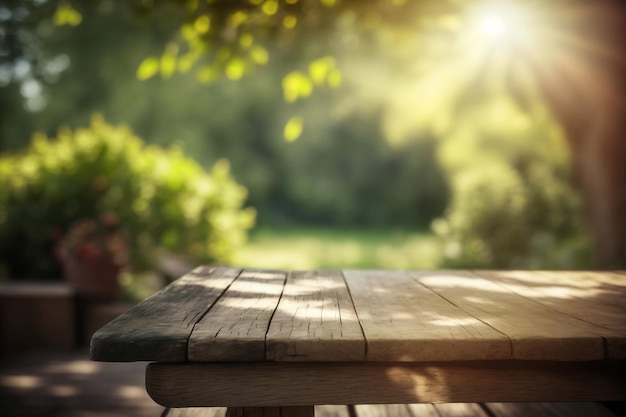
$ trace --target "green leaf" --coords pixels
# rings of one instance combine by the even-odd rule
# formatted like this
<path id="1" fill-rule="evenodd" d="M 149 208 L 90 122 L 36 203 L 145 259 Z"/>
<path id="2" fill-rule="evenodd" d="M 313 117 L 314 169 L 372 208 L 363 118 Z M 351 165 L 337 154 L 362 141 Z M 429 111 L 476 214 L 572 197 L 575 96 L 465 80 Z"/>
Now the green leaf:
<path id="1" fill-rule="evenodd" d="M 284 100 L 290 103 L 294 102 L 299 98 L 306 98 L 312 93 L 313 85 L 309 78 L 299 71 L 292 71 L 284 77 L 282 83 Z"/>
<path id="2" fill-rule="evenodd" d="M 159 69 L 159 62 L 157 58 L 153 57 L 148 57 L 143 60 L 140 64 L 137 70 L 136 75 L 139 80 L 146 80 L 152 77 L 158 73 Z"/>
<path id="3" fill-rule="evenodd" d="M 266 49 L 258 45 L 256 45 L 250 49 L 250 56 L 254 62 L 258 65 L 266 65 L 269 60 L 269 55 Z"/>
<path id="4" fill-rule="evenodd" d="M 240 25 L 248 21 L 249 17 L 247 13 L 244 11 L 240 10 L 232 14 L 229 19 L 231 27 L 236 28 Z"/>
<path id="5" fill-rule="evenodd" d="M 208 16 L 204 15 L 197 18 L 194 23 L 194 27 L 196 31 L 200 34 L 204 34 L 208 32 L 210 28 L 210 19 Z"/>
<path id="6" fill-rule="evenodd" d="M 298 21 L 296 16 L 292 15 L 288 15 L 284 17 L 283 22 L 283 26 L 288 29 L 292 29 L 296 26 Z"/>
<path id="7" fill-rule="evenodd" d="M 267 0 L 263 3 L 262 8 L 262 10 L 266 15 L 271 16 L 277 13 L 278 9 L 278 1 L 276 0 Z"/>
<path id="8" fill-rule="evenodd" d="M 66 3 L 61 3 L 57 8 L 53 17 L 53 23 L 58 26 L 70 25 L 71 26 L 76 26 L 80 24 L 82 20 L 82 15 L 75 9 L 70 5 Z"/>
<path id="9" fill-rule="evenodd" d="M 178 47 L 175 43 L 171 43 L 167 45 L 166 49 L 161 58 L 160 67 L 161 76 L 166 79 L 170 78 L 174 74 L 176 70 Z"/>
<path id="10" fill-rule="evenodd" d="M 284 130 L 284 137 L 286 141 L 291 142 L 295 141 L 301 136 L 303 129 L 303 121 L 302 117 L 298 116 L 293 116 L 295 117 L 290 118 L 285 125 Z"/>
<path id="11" fill-rule="evenodd" d="M 319 85 L 323 84 L 327 77 L 329 73 L 335 66 L 335 62 L 333 58 L 329 56 L 312 61 L 309 65 L 309 73 L 312 79 L 315 84 Z"/>
<path id="12" fill-rule="evenodd" d="M 244 48 L 248 48 L 252 46 L 254 41 L 254 37 L 249 33 L 242 33 L 239 38 L 239 44 Z"/>
<path id="13" fill-rule="evenodd" d="M 243 60 L 239 59 L 232 59 L 228 64 L 225 70 L 226 77 L 234 81 L 238 80 L 242 78 L 245 72 L 245 64 Z"/>

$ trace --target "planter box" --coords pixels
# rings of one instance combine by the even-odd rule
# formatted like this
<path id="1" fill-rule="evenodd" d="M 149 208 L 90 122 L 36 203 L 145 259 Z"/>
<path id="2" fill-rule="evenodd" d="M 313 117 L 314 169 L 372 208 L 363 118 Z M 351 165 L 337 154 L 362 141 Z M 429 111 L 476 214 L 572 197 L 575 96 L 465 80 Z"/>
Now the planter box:
<path id="1" fill-rule="evenodd" d="M 75 290 L 66 283 L 12 283 L 0 284 L 0 351 L 7 352 L 36 349 L 70 349 L 76 346 L 75 316 Z"/>

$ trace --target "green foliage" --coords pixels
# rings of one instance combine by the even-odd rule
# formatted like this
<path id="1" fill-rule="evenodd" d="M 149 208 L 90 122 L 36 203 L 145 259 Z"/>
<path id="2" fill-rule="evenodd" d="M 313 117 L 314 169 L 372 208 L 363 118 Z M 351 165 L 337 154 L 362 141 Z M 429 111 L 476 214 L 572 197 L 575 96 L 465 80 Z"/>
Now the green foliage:
<path id="1" fill-rule="evenodd" d="M 31 146 L 21 154 L 3 156 L 0 161 L 0 258 L 11 278 L 50 278 L 59 272 L 52 255 L 55 242 L 75 220 L 96 219 L 106 214 L 115 214 L 130 239 L 133 251 L 131 255 L 136 268 L 148 266 L 156 248 L 182 254 L 197 262 L 228 262 L 234 251 L 245 239 L 246 232 L 254 222 L 254 211 L 241 209 L 247 192 L 231 178 L 227 161 L 218 161 L 208 173 L 176 148 L 166 150 L 153 146 L 147 146 L 127 128 L 108 125 L 99 117 L 94 117 L 90 128 L 77 130 L 61 129 L 54 140 L 39 133 L 34 137 Z"/>
<path id="2" fill-rule="evenodd" d="M 73 1 L 85 21 L 75 28 L 40 26 L 50 57 L 66 53 L 72 65 L 61 74 L 58 82 L 44 86 L 48 106 L 39 113 L 19 112 L 19 89 L 9 85 L 0 98 L 0 131 L 3 149 L 18 149 L 25 129 L 52 131 L 61 123 L 82 127 L 92 112 L 103 112 L 109 120 L 126 123 L 153 144 L 170 144 L 173 137 L 202 166 L 211 166 L 218 157 L 230 159 L 234 178 L 250 189 L 250 203 L 259 209 L 259 221 L 265 225 L 301 223 L 350 227 L 424 227 L 443 212 L 447 204 L 449 176 L 454 200 L 437 230 L 444 243 L 441 255 L 449 266 L 571 266 L 584 261 L 584 240 L 579 238 L 578 202 L 570 189 L 567 148 L 554 144 L 551 128 L 545 124 L 528 130 L 530 116 L 510 111 L 510 105 L 499 102 L 483 107 L 481 97 L 497 94 L 501 99 L 510 97 L 504 62 L 499 62 L 499 54 L 476 38 L 477 45 L 456 41 L 467 25 L 457 12 L 460 4 L 445 2 L 408 2 L 401 0 L 285 1 L 144 2 L 150 13 L 138 20 L 129 4 L 88 2 Z M 384 24 L 405 18 L 405 31 Z M 197 84 L 196 78 L 212 84 Z"/>
<path id="3" fill-rule="evenodd" d="M 228 159 L 232 167 L 232 176 L 249 189 L 249 204 L 258 209 L 258 222 L 267 226 L 286 223 L 325 224 L 368 227 L 427 227 L 434 217 L 441 215 L 447 200 L 447 185 L 435 153 L 435 141 L 420 138 L 395 146 L 389 145 L 380 129 L 381 111 L 368 111 L 353 105 L 354 90 L 367 91 L 347 79 L 335 89 L 319 89 L 306 99 L 284 104 L 280 85 L 285 69 L 296 67 L 312 82 L 331 82 L 336 62 L 326 57 L 310 67 L 312 53 L 287 52 L 271 48 L 272 61 L 236 83 L 221 77 L 209 85 L 198 84 L 194 77 L 177 74 L 166 80 L 159 75 L 143 82 L 137 80 L 135 70 L 142 59 L 162 46 L 158 29 L 164 22 L 141 21 L 142 27 L 126 11 L 126 4 L 116 4 L 114 12 L 104 14 L 97 10 L 81 9 L 89 23 L 71 29 L 56 27 L 46 46 L 53 54 L 66 53 L 71 64 L 56 83 L 45 86 L 46 107 L 35 114 L 19 107 L 19 96 L 4 107 L 8 112 L 0 115 L 7 122 L 0 125 L 0 139 L 5 150 L 18 150 L 27 146 L 16 139 L 29 137 L 32 129 L 54 133 L 60 123 L 74 128 L 86 125 L 92 113 L 103 113 L 110 122 L 127 124 L 148 143 L 168 146 L 175 143 L 204 167 L 211 167 L 218 158 Z M 286 143 L 284 133 L 292 140 L 301 135 L 297 141 Z M 146 69 L 161 62 L 157 58 Z M 314 44 L 302 48 L 316 49 Z"/>
<path id="4" fill-rule="evenodd" d="M 504 102 L 498 102 L 500 124 L 466 125 L 460 120 L 462 133 L 452 134 L 442 151 L 451 179 L 453 198 L 445 216 L 433 222 L 433 229 L 441 240 L 443 266 L 465 268 L 589 268 L 589 245 L 584 236 L 581 215 L 581 202 L 571 185 L 568 156 L 564 139 L 549 121 L 538 112 L 533 119 L 523 118 L 516 121 L 516 111 Z"/>
<path id="5" fill-rule="evenodd" d="M 426 228 L 433 218 L 442 214 L 448 201 L 448 187 L 447 180 L 437 157 L 437 141 L 431 137 L 419 137 L 395 147 L 386 142 L 380 131 L 380 113 L 375 111 L 352 114 L 327 126 L 310 119 L 315 128 L 310 130 L 303 139 L 282 147 L 285 156 L 284 171 L 289 174 L 284 186 L 288 207 L 297 214 L 300 222 L 351 227 L 361 226 L 382 228 L 387 227 Z"/>
<path id="6" fill-rule="evenodd" d="M 464 173 L 454 184 L 454 199 L 445 219 L 436 220 L 434 230 L 444 241 L 444 265 L 450 267 L 498 268 L 577 268 L 588 266 L 589 256 L 585 252 L 585 242 L 580 240 L 580 225 L 578 201 L 570 188 L 547 170 L 537 170 L 524 175 L 504 164 L 495 164 L 487 168 L 475 169 Z"/>

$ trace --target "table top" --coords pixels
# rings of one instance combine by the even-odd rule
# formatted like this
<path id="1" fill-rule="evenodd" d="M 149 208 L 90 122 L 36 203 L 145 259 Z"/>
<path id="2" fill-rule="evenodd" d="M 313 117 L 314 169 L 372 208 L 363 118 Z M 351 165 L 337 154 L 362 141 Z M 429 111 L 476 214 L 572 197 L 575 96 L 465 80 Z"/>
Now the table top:
<path id="1" fill-rule="evenodd" d="M 92 338 L 91 359 L 102 361 L 219 362 L 427 362 L 512 360 L 566 361 L 626 360 L 626 272 L 560 271 L 382 271 L 339 270 L 290 272 L 223 267 L 198 267 L 100 329 Z"/>

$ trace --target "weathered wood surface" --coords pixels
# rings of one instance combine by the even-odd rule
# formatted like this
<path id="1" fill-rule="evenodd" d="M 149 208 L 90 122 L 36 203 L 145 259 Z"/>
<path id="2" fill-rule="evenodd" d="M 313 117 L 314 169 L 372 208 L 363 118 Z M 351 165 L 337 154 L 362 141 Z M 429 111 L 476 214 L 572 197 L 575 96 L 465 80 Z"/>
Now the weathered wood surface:
<path id="1" fill-rule="evenodd" d="M 510 342 L 507 337 L 436 294 L 416 281 L 408 273 L 397 271 L 344 271 L 344 275 L 354 302 L 360 322 L 367 340 L 367 359 L 371 361 L 412 361 L 504 359 L 510 357 Z"/>
<path id="2" fill-rule="evenodd" d="M 304 271 L 291 273 L 288 278 L 283 295 L 273 318 L 267 337 L 267 359 L 277 361 L 361 361 L 366 359 L 365 340 L 349 293 L 340 271 Z"/>
<path id="3" fill-rule="evenodd" d="M 282 272 L 264 271 L 244 271 L 210 310 L 210 314 L 205 315 L 200 321 L 196 323 L 189 340 L 189 348 L 188 359 L 192 361 L 259 361 L 265 359 L 265 337 L 269 327 L 271 318 L 277 306 L 282 292 L 286 274 Z"/>
<path id="4" fill-rule="evenodd" d="M 570 402 L 560 403 L 484 403 L 480 404 L 472 403 L 439 404 L 373 405 L 356 405 L 351 415 L 347 406 L 315 406 L 315 417 L 619 417 L 601 404 L 588 402 Z M 182 408 L 180 409 L 169 409 L 162 417 L 226 417 L 226 408 Z"/>
<path id="5" fill-rule="evenodd" d="M 197 269 L 98 331 L 92 341 L 92 355 L 95 360 L 116 361 L 145 360 L 169 362 L 186 360 L 212 362 L 238 361 L 317 362 L 369 361 L 418 362 L 424 361 L 519 360 L 594 361 L 626 358 L 626 274 L 609 272 L 485 271 L 320 271 L 296 272 L 241 270 L 235 268 Z"/>
<path id="6" fill-rule="evenodd" d="M 192 363 L 176 364 L 156 363 L 148 365 L 146 376 L 147 391 L 156 402 L 167 407 L 233 406 L 291 406 L 325 404 L 380 404 L 458 402 L 561 401 L 613 401 L 626 399 L 626 365 L 621 362 L 597 361 L 601 363 L 575 362 L 494 361 L 481 362 L 395 363 L 326 363 L 322 366 L 315 362 L 253 363 Z"/>
<path id="7" fill-rule="evenodd" d="M 589 330 L 606 340 L 608 357 L 612 359 L 626 359 L 626 275 L 604 272 L 578 271 L 571 271 L 566 273 L 550 271 L 476 271 L 479 275 L 485 277 L 519 295 L 556 311 L 588 323 Z M 615 320 L 620 317 L 624 319 Z"/>
<path id="8" fill-rule="evenodd" d="M 562 313 L 519 295 L 498 284 L 470 272 L 453 271 L 436 271 L 434 272 L 415 272 L 411 274 L 416 280 L 431 289 L 441 297 L 509 337 L 512 345 L 512 355 L 513 359 L 548 360 L 601 360 L 605 355 L 601 330 L 598 326 Z"/>
<path id="9" fill-rule="evenodd" d="M 149 360 L 173 362 L 187 360 L 188 339 L 196 322 L 205 314 L 224 291 L 235 279 L 241 270 L 237 268 L 209 267 L 199 267 L 137 305 L 96 332 L 92 338 L 90 349 L 91 359 L 99 361 L 132 361 Z"/>

